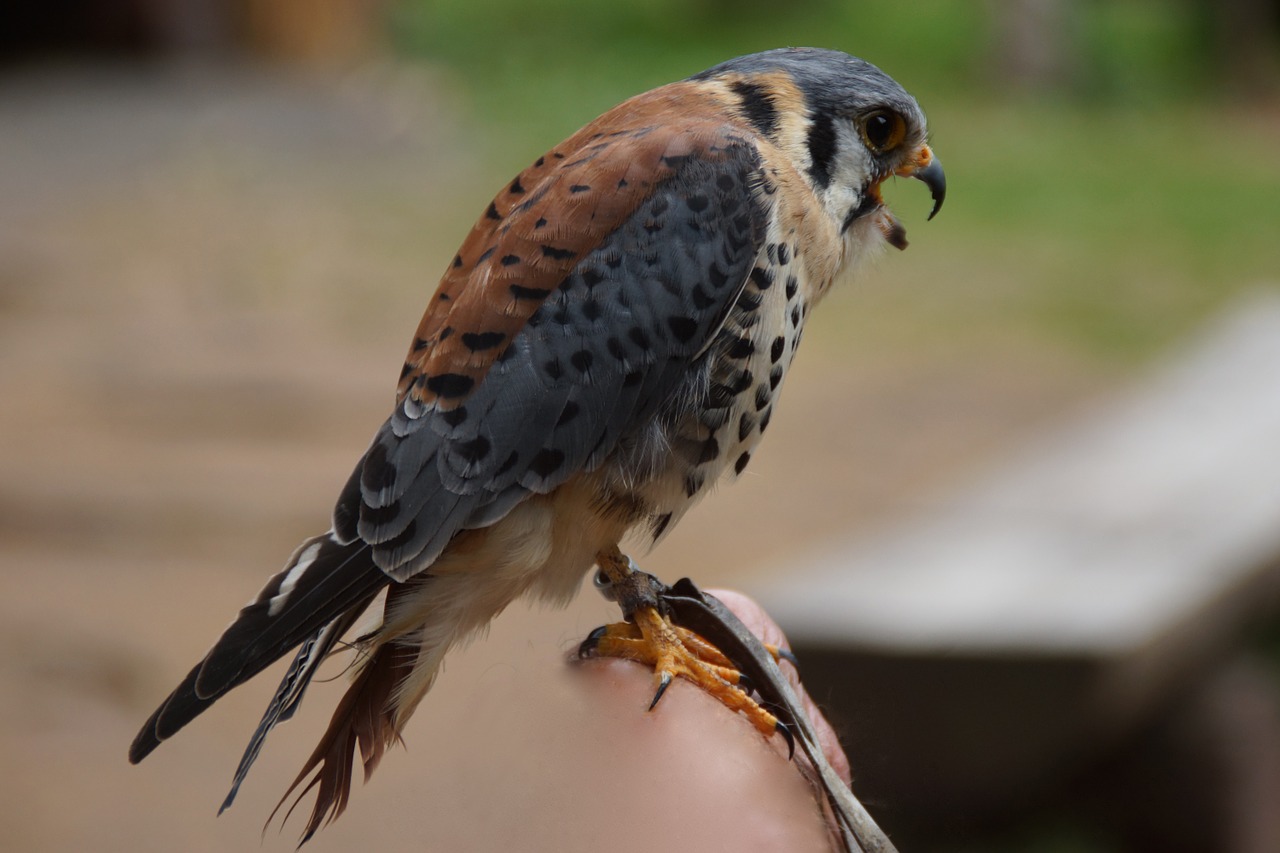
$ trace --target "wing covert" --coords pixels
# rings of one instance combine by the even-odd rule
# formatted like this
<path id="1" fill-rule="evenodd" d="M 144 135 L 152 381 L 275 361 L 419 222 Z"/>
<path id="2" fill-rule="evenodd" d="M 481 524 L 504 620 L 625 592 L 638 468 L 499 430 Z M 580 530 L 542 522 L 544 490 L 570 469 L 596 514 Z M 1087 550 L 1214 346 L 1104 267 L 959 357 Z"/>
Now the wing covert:
<path id="1" fill-rule="evenodd" d="M 379 432 L 337 514 L 357 519 L 358 536 L 373 545 L 374 560 L 395 579 L 404 579 L 429 565 L 459 530 L 493 523 L 530 494 L 550 492 L 576 473 L 598 467 L 626 434 L 648 423 L 710 344 L 741 292 L 763 241 L 768 203 L 761 186 L 759 149 L 735 128 L 721 127 L 712 132 L 673 136 L 666 148 L 619 146 L 608 158 L 625 157 L 627 175 L 645 165 L 633 157 L 641 150 L 661 162 L 660 176 L 627 216 L 580 255 L 553 287 L 541 287 L 537 305 L 516 329 L 501 332 L 472 324 L 469 331 L 445 333 L 401 394 L 396 411 Z M 455 363 L 442 361 L 449 340 L 502 335 L 483 371 L 458 394 L 419 393 L 439 375 L 465 376 L 478 365 L 473 352 L 455 354 Z M 493 272 L 477 276 L 448 301 L 473 307 L 494 296 Z M 533 206 L 510 213 L 495 254 L 504 252 L 531 215 L 546 218 Z M 518 295 L 498 293 L 494 315 L 510 320 L 521 307 Z M 557 231 L 560 242 L 576 244 L 574 236 Z"/>

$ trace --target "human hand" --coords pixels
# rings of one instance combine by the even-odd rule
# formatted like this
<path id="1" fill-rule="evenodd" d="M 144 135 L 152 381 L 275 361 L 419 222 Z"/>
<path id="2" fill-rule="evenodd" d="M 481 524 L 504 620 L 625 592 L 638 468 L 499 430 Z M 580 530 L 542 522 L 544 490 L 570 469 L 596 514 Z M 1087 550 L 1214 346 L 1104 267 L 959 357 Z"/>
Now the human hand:
<path id="1" fill-rule="evenodd" d="M 607 818 L 617 837 L 638 840 L 637 849 L 651 850 L 660 843 L 678 850 L 829 850 L 833 848 L 819 801 L 794 762 L 787 761 L 787 746 L 780 736 L 765 741 L 748 722 L 690 684 L 678 680 L 651 714 L 636 713 L 653 689 L 652 673 L 646 668 L 623 660 L 585 660 L 580 668 L 597 709 L 616 741 L 616 780 L 608 796 L 622 796 L 626 804 L 621 812 Z M 781 667 L 812 721 L 827 760 L 847 784 L 850 778 L 849 764 L 834 732 L 803 688 L 795 668 L 784 662 Z M 753 599 L 732 590 L 711 591 L 763 642 L 786 648 L 786 639 L 781 629 Z M 594 785 L 583 795 L 589 800 L 601 797 Z M 659 843 L 652 835 L 659 831 L 672 840 Z"/>

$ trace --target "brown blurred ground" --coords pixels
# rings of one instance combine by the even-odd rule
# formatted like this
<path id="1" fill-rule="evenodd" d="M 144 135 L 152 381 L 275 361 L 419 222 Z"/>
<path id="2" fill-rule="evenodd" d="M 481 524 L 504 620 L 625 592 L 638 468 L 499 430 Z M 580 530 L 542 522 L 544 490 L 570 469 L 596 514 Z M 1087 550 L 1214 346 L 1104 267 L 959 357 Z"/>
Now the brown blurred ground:
<path id="1" fill-rule="evenodd" d="M 8 850 L 222 850 L 254 847 L 261 823 L 311 747 L 340 689 L 317 684 L 299 718 L 274 736 L 233 810 L 213 819 L 241 749 L 278 677 L 278 669 L 233 695 L 137 769 L 124 754 L 138 725 L 303 535 L 324 529 L 332 498 L 388 407 L 399 362 L 437 273 L 501 179 L 472 153 L 469 129 L 440 79 L 421 69 L 380 66 L 325 81 L 237 69 L 101 67 L 28 71 L 0 80 L 0 570 L 0 628 L 8 652 L 0 661 L 0 848 Z M 869 329 L 874 322 L 818 315 L 815 344 L 794 373 L 768 442 L 744 480 L 700 507 L 644 565 L 670 581 L 687 573 L 703 584 L 750 585 L 750 578 L 786 570 L 787 554 L 831 534 L 885 520 L 1075 406 L 1099 386 L 1086 368 L 1038 354 L 879 353 L 875 359 L 828 329 Z M 484 747 L 493 732 L 519 732 L 520 712 L 504 699 L 509 690 L 534 691 L 533 702 L 576 701 L 563 679 L 543 678 L 586 631 L 614 614 L 590 591 L 565 612 L 514 610 L 479 645 L 455 658 L 408 731 L 408 752 L 394 751 L 345 817 L 308 848 L 320 851 L 420 838 L 423 849 L 465 850 L 466 839 L 433 836 L 432 814 L 464 812 L 483 822 L 528 811 L 527 791 L 556 782 L 547 754 Z M 892 287 L 894 258 L 887 258 L 867 286 Z M 267 849 L 290 849 L 297 829 L 290 825 Z M 837 304 L 857 312 L 856 294 Z"/>

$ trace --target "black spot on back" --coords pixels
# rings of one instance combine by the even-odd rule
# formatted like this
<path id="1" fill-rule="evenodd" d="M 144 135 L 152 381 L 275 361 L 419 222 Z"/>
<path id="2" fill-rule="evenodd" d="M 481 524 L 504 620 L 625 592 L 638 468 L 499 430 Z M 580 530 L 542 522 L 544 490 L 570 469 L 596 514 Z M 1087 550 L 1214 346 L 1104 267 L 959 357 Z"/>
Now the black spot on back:
<path id="1" fill-rule="evenodd" d="M 717 265 L 713 263 L 709 267 L 707 271 L 708 279 L 715 289 L 719 289 L 728 283 L 729 278 L 727 274 L 719 269 Z"/>
<path id="2" fill-rule="evenodd" d="M 553 448 L 544 448 L 538 452 L 530 464 L 530 470 L 544 479 L 552 475 L 563 465 L 565 458 L 564 452 Z"/>
<path id="3" fill-rule="evenodd" d="M 425 383 L 428 390 L 440 397 L 445 399 L 461 397 L 468 393 L 474 385 L 474 378 L 465 375 L 453 373 L 442 373 L 428 378 Z"/>
<path id="4" fill-rule="evenodd" d="M 697 331 L 698 323 L 693 319 L 688 317 L 678 316 L 672 316 L 667 318 L 667 324 L 673 334 L 679 342 L 684 343 L 689 342 L 693 338 Z"/>
<path id="5" fill-rule="evenodd" d="M 469 463 L 476 463 L 482 461 L 489 453 L 491 449 L 491 442 L 483 435 L 457 445 L 457 451 L 460 456 Z"/>
<path id="6" fill-rule="evenodd" d="M 514 298 L 519 300 L 528 299 L 543 299 L 548 296 L 551 291 L 545 288 L 539 288 L 529 287 L 517 284 L 511 284 L 509 289 Z"/>
<path id="7" fill-rule="evenodd" d="M 716 304 L 716 300 L 705 292 L 700 286 L 696 286 L 688 293 L 696 309 L 700 310 L 704 310 Z"/>
<path id="8" fill-rule="evenodd" d="M 628 334 L 631 340 L 642 350 L 647 350 L 651 348 L 651 340 L 645 331 L 639 327 L 632 327 Z"/>
<path id="9" fill-rule="evenodd" d="M 580 407 L 575 401 L 567 401 L 557 422 L 556 426 L 561 426 L 570 422 L 576 418 L 580 412 Z"/>
<path id="10" fill-rule="evenodd" d="M 474 353 L 491 349 L 503 343 L 508 335 L 502 332 L 486 332 L 476 333 L 469 332 L 461 334 L 461 339 L 464 345 Z"/>
<path id="11" fill-rule="evenodd" d="M 495 474 L 500 475 L 507 473 L 517 462 L 519 457 L 518 452 L 512 451 L 508 457 L 499 468 Z"/>
<path id="12" fill-rule="evenodd" d="M 565 248 L 560 248 L 545 244 L 541 246 L 541 250 L 544 256 L 556 260 L 566 260 L 574 257 L 577 253 L 573 250 Z M 545 224 L 545 219 L 541 221 Z"/>

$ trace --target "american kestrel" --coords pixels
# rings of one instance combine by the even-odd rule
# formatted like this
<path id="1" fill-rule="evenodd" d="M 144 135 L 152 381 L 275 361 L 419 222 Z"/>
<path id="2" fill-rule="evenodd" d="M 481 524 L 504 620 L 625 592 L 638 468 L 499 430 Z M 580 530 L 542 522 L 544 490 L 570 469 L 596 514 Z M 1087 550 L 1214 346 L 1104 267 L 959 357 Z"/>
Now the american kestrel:
<path id="1" fill-rule="evenodd" d="M 811 307 L 884 245 L 905 248 L 905 230 L 884 205 L 879 185 L 891 175 L 917 177 L 931 189 L 936 214 L 946 193 L 943 172 L 926 141 L 926 120 L 915 100 L 877 67 L 838 51 L 786 48 L 742 57 L 633 98 L 597 118 L 525 169 L 492 200 L 449 264 L 420 322 L 401 373 L 394 407 L 336 500 L 331 529 L 304 542 L 144 725 L 128 755 L 136 763 L 230 690 L 301 646 L 246 749 L 226 808 L 272 726 L 293 714 L 320 663 L 379 596 L 380 622 L 356 638 L 357 673 L 295 785 L 318 789 L 305 838 L 346 806 L 356 748 L 368 773 L 400 734 L 453 646 L 471 637 L 520 595 L 564 604 L 594 564 L 629 620 L 593 633 L 583 651 L 647 661 L 654 666 L 659 695 L 673 675 L 693 679 L 768 733 L 777 722 L 741 690 L 730 662 L 644 597 L 626 592 L 638 574 L 619 546 L 626 536 L 656 543 L 724 473 L 741 474 L 766 428 Z"/>

